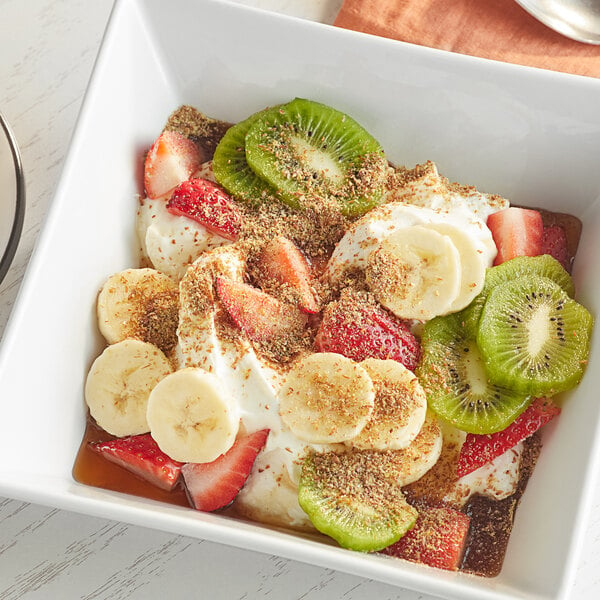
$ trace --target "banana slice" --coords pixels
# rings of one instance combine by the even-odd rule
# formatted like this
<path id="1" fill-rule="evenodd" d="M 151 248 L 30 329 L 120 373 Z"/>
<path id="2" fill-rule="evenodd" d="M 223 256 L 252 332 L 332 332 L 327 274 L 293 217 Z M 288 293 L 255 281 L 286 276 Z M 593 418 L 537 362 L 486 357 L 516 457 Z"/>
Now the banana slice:
<path id="1" fill-rule="evenodd" d="M 114 274 L 107 280 L 99 294 L 97 304 L 97 313 L 99 330 L 110 345 L 128 338 L 134 338 L 153 343 L 166 352 L 176 344 L 176 333 L 178 314 L 178 302 L 179 292 L 177 283 L 158 271 L 148 268 L 130 269 Z"/>
<path id="2" fill-rule="evenodd" d="M 460 256 L 461 274 L 460 288 L 458 295 L 450 307 L 449 312 L 457 312 L 469 305 L 482 289 L 485 277 L 486 267 L 489 266 L 486 249 L 476 238 L 472 237 L 457 226 L 447 223 L 432 223 L 425 226 L 451 238 Z"/>
<path id="3" fill-rule="evenodd" d="M 461 281 L 461 268 L 459 252 L 450 237 L 422 225 L 416 225 L 398 230 L 384 240 L 377 249 L 370 254 L 366 270 L 366 280 L 369 287 L 381 304 L 401 318 L 408 319 L 428 320 L 439 315 L 447 314 L 459 294 Z"/>
<path id="4" fill-rule="evenodd" d="M 375 403 L 371 418 L 356 438 L 346 442 L 359 449 L 404 449 L 417 437 L 424 423 L 427 409 L 427 402 L 425 393 L 416 376 L 402 364 L 394 360 L 367 359 L 359 364 L 367 371 L 375 386 Z"/>
<path id="5" fill-rule="evenodd" d="M 88 374 L 85 386 L 85 399 L 91 415 L 101 427 L 109 433 L 118 437 L 141 434 L 149 431 L 146 415 L 147 402 L 151 391 L 159 381 L 172 372 L 170 362 L 158 347 L 139 340 L 127 339 L 110 346 L 95 360 Z"/>
<path id="6" fill-rule="evenodd" d="M 165 377 L 152 391 L 148 400 L 147 419 L 151 434 L 163 452 L 174 460 L 183 462 L 204 463 L 211 462 L 231 448 L 238 434 L 240 415 L 236 400 L 223 392 L 223 387 L 217 377 L 199 368 L 184 368 Z"/>
<path id="7" fill-rule="evenodd" d="M 421 478 L 435 465 L 439 458 L 442 450 L 443 440 L 442 430 L 434 413 L 427 410 L 425 421 L 418 435 L 406 449 L 396 451 L 396 457 L 394 475 L 399 485 L 403 487 Z"/>
<path id="8" fill-rule="evenodd" d="M 279 393 L 279 412 L 283 421 L 299 439 L 314 443 L 334 443 L 346 441 L 356 437 L 367 423 L 373 411 L 375 395 L 374 384 L 365 369 L 350 359 L 336 353 L 316 353 L 299 360 L 289 372 Z"/>

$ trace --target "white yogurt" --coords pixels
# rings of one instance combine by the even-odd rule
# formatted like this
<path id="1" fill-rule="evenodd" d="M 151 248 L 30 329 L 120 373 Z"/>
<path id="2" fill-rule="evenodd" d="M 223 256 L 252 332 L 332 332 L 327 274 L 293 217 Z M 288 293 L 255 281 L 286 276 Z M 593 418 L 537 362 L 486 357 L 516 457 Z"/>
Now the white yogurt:
<path id="1" fill-rule="evenodd" d="M 169 195 L 154 199 L 145 198 L 140 200 L 140 205 L 137 212 L 136 227 L 142 256 L 150 261 L 154 268 L 176 279 L 181 279 L 189 265 L 204 252 L 213 248 L 230 243 L 230 241 L 208 230 L 204 226 L 190 218 L 171 214 L 166 208 Z M 207 162 L 192 177 L 207 179 L 213 182 L 212 162 Z"/>
<path id="2" fill-rule="evenodd" d="M 524 447 L 523 441 L 518 444 L 493 460 L 472 472 L 460 478 L 443 500 L 459 507 L 463 506 L 473 494 L 479 493 L 498 500 L 504 499 L 514 493 L 519 480 L 520 471 L 519 467 Z"/>
<path id="3" fill-rule="evenodd" d="M 398 202 L 394 202 L 376 208 L 354 223 L 337 245 L 328 263 L 326 275 L 331 281 L 336 281 L 349 269 L 365 270 L 370 254 L 380 246 L 383 241 L 396 231 L 407 227 L 432 223 L 446 223 L 456 226 L 469 235 L 476 244 L 477 249 L 490 267 L 497 252 L 491 233 L 483 221 L 472 212 L 466 204 L 456 204 L 450 208 L 442 210 Z"/>
<path id="4" fill-rule="evenodd" d="M 205 251 L 231 242 L 228 240 L 207 230 L 204 226 L 189 218 L 171 214 L 166 207 L 167 198 L 149 199 L 141 200 L 137 215 L 137 230 L 142 256 L 148 259 L 156 270 L 176 279 L 183 277 L 188 266 Z"/>

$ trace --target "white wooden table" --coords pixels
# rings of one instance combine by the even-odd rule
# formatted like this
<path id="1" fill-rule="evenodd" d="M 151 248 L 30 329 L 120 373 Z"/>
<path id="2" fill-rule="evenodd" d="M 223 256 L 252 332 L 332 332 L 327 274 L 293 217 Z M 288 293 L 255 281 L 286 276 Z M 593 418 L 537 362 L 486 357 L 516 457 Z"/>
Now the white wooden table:
<path id="1" fill-rule="evenodd" d="M 434 600 L 413 592 L 292 561 L 110 521 L 0 498 L 0 600 L 85 599 L 89 600 L 210 598 L 219 599 L 375 599 Z M 113 0 L 0 0 L 0 108 L 12 126 L 22 151 L 27 183 L 27 210 L 22 239 L 13 265 L 0 288 L 0 337 L 4 329 L 29 258 L 58 181 L 72 131 L 112 5 Z M 600 493 L 598 488 L 572 599 L 589 600 L 600 598 Z M 243 3 L 332 24 L 342 0 L 237 0 Z"/>

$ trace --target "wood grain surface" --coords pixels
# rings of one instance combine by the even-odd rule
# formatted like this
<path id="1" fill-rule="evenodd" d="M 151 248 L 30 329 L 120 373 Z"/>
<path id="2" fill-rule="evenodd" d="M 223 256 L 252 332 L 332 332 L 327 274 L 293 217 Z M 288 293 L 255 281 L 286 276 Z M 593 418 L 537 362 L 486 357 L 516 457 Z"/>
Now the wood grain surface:
<path id="1" fill-rule="evenodd" d="M 434 600 L 428 596 L 301 563 L 157 531 L 7 499 L 0 499 L 0 600 L 46 600 L 50 599 L 127 600 L 210 598 L 215 599 L 255 599 Z M 27 183 L 27 209 L 23 236 L 13 264 L 0 289 L 0 337 L 18 293 L 19 286 L 58 181 L 69 141 L 112 5 L 112 0 L 0 0 L 0 109 L 11 124 L 21 148 Z M 600 599 L 600 493 L 598 489 L 572 598 L 582 600 Z M 332 24 L 342 0 L 237 0 L 243 3 Z"/>

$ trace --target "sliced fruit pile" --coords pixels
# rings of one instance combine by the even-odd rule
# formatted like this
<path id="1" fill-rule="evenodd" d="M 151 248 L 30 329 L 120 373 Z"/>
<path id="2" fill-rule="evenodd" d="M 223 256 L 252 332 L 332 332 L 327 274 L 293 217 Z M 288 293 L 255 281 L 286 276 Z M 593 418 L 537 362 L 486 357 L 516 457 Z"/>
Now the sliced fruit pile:
<path id="1" fill-rule="evenodd" d="M 240 418 L 236 401 L 223 392 L 216 377 L 201 368 L 189 368 L 173 371 L 169 360 L 156 345 L 136 339 L 128 338 L 109 345 L 94 362 L 86 379 L 85 398 L 91 415 L 100 427 L 118 439 L 90 444 L 91 449 L 161 489 L 172 490 L 182 477 L 192 506 L 200 510 L 215 510 L 228 505 L 239 491 L 250 474 L 255 458 L 266 442 L 269 431 L 264 430 L 246 435 L 239 435 Z"/>
<path id="2" fill-rule="evenodd" d="M 569 296 L 573 289 L 570 277 L 557 261 L 547 255 L 538 257 L 517 257 L 488 270 L 483 293 L 464 312 L 434 319 L 426 324 L 421 342 L 423 357 L 417 372 L 427 394 L 430 407 L 441 417 L 464 431 L 480 434 L 488 434 L 503 430 L 538 396 L 551 396 L 574 387 L 581 379 L 587 362 L 593 320 L 588 311 Z"/>
<path id="3" fill-rule="evenodd" d="M 240 403 L 214 373 L 188 358 L 202 328 L 255 348 L 261 361 L 278 366 L 279 386 L 272 397 L 282 430 L 304 445 L 297 464 L 298 503 L 315 527 L 348 549 L 386 554 L 444 569 L 460 569 L 471 522 L 467 513 L 411 496 L 406 488 L 440 466 L 452 435 L 443 433 L 448 423 L 460 439 L 447 479 L 453 483 L 489 464 L 538 430 L 561 412 L 551 397 L 578 384 L 586 368 L 593 318 L 575 299 L 565 230 L 555 225 L 544 227 L 542 215 L 536 210 L 510 208 L 490 214 L 483 238 L 442 217 L 443 211 L 396 203 L 384 204 L 390 169 L 380 144 L 352 118 L 330 107 L 301 98 L 258 112 L 228 129 L 214 151 L 212 169 L 202 162 L 208 157 L 191 139 L 171 130 L 161 133 L 145 158 L 144 181 L 147 197 L 159 207 L 148 219 L 161 215 L 184 220 L 183 230 L 197 228 L 173 265 L 164 259 L 164 239 L 176 246 L 175 236 L 145 237 L 146 253 L 155 268 L 127 269 L 107 279 L 96 304 L 99 327 L 108 345 L 92 365 L 86 381 L 85 398 L 95 423 L 116 439 L 89 444 L 95 452 L 165 491 L 183 487 L 193 508 L 210 512 L 230 505 L 247 481 L 259 455 L 274 436 L 264 424 L 248 429 Z M 319 214 L 319 208 L 332 207 L 352 232 L 370 232 L 336 248 L 322 278 L 302 243 L 277 229 L 253 237 L 248 220 L 252 212 L 272 203 L 287 214 Z M 340 273 L 327 270 L 344 251 L 349 257 Z M 216 240 L 212 246 L 197 243 L 198 231 Z"/>
<path id="4" fill-rule="evenodd" d="M 416 371 L 425 391 L 429 405 L 439 417 L 468 434 L 461 449 L 454 481 L 489 463 L 531 435 L 560 412 L 560 408 L 546 397 L 575 386 L 582 376 L 588 354 L 592 320 L 587 310 L 573 300 L 574 288 L 570 276 L 554 257 L 541 254 L 542 227 L 539 212 L 510 209 L 507 214 L 497 213 L 491 224 L 495 239 L 506 260 L 489 270 L 465 309 L 426 321 L 421 341 L 421 355 Z M 317 528 L 347 547 L 372 551 L 379 548 L 382 533 L 400 538 L 385 550 L 388 554 L 447 569 L 459 569 L 469 529 L 469 516 L 455 510 L 433 506 L 419 508 L 419 519 L 400 535 L 385 518 L 396 515 L 405 501 L 387 490 L 392 470 L 387 459 L 397 465 L 407 459 L 391 445 L 383 445 L 384 452 L 374 453 L 378 443 L 371 438 L 368 425 L 346 443 L 351 448 L 334 456 L 317 454 L 306 463 L 300 483 L 301 504 Z M 391 327 L 381 327 L 381 307 L 351 303 L 344 297 L 326 308 L 316 340 L 317 350 L 336 351 L 358 359 L 384 345 L 392 354 L 394 342 L 365 344 L 360 332 L 367 322 L 370 339 L 384 339 Z M 366 282 L 382 247 L 403 244 L 397 254 L 405 262 L 409 246 L 423 248 L 430 235 L 410 237 L 426 227 L 416 226 L 393 234 L 368 258 Z M 347 464 L 369 464 L 369 479 L 349 486 L 323 470 L 315 474 L 315 459 L 322 461 L 330 469 L 351 469 Z M 387 499 L 396 498 L 396 506 L 365 504 L 365 497 L 378 498 L 368 489 L 372 484 L 386 490 Z M 383 293 L 395 298 L 388 278 L 376 298 L 382 302 Z M 532 218 L 531 212 L 537 214 L 538 231 L 533 233 L 523 224 Z M 403 330 L 396 328 L 391 337 L 398 341 L 406 337 Z M 393 312 L 406 314 L 406 309 L 386 304 Z M 441 312 L 439 297 L 425 304 L 439 303 L 431 312 Z M 426 295 L 416 284 L 411 286 L 419 298 Z M 382 272 L 389 273 L 385 268 L 391 262 L 388 257 L 381 265 Z M 331 417 L 319 416 L 319 423 L 331 423 Z M 447 300 L 450 291 L 437 292 Z M 431 269 L 432 260 L 419 270 Z M 377 421 L 385 429 L 385 418 Z M 361 437 L 369 441 L 362 446 Z M 357 414 L 350 404 L 349 412 Z M 405 523 L 412 521 L 405 514 Z"/>

